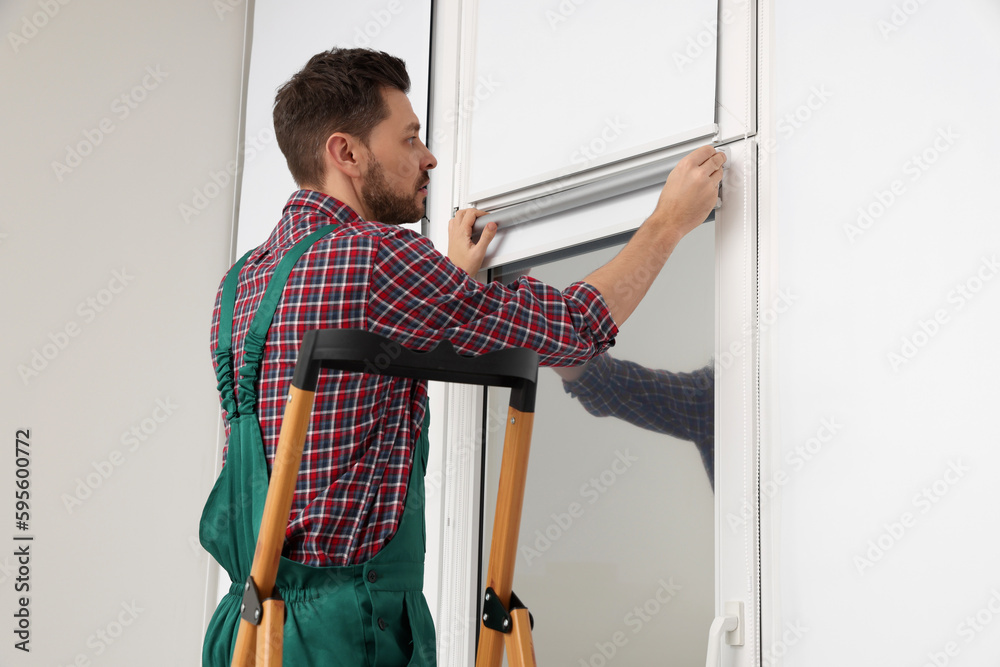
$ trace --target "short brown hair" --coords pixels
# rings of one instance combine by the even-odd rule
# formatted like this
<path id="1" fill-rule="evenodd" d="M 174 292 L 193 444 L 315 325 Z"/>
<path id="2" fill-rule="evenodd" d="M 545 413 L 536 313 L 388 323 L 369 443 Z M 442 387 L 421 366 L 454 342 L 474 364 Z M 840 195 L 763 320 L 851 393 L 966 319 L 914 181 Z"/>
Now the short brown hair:
<path id="1" fill-rule="evenodd" d="M 293 177 L 298 184 L 320 184 L 323 177 L 322 155 L 326 139 L 335 132 L 343 132 L 356 137 L 366 146 L 373 128 L 388 116 L 389 111 L 382 94 L 382 88 L 392 88 L 408 93 L 410 82 L 403 60 L 385 53 L 369 49 L 334 49 L 313 56 L 304 68 L 278 89 L 273 109 L 275 136 Z"/>

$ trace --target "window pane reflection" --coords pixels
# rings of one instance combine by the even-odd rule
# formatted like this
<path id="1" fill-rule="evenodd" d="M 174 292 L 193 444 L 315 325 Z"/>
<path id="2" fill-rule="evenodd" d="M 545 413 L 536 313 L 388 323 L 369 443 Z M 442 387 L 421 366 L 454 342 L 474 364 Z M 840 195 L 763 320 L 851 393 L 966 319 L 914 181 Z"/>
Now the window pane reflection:
<path id="1" fill-rule="evenodd" d="M 703 665 L 708 629 L 714 615 L 714 501 L 712 488 L 714 380 L 711 357 L 714 347 L 714 227 L 708 223 L 684 238 L 636 313 L 623 325 L 616 346 L 606 355 L 591 362 L 578 380 L 567 384 L 551 369 L 540 369 L 532 446 L 513 589 L 535 616 L 534 643 L 539 664 L 586 666 Z M 606 262 L 620 249 L 621 245 L 533 267 L 523 272 L 562 288 Z M 483 579 L 488 558 L 503 438 L 502 426 L 488 431 L 484 513 Z M 495 388 L 489 392 L 490 424 L 502 425 L 510 391 Z M 506 283 L 515 276 L 501 275 Z"/>

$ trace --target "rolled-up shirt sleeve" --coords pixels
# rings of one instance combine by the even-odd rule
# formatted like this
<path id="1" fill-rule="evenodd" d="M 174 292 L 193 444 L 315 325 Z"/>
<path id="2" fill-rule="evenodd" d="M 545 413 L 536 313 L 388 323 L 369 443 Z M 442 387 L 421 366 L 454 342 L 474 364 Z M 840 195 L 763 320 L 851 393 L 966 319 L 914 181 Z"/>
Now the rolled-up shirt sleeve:
<path id="1" fill-rule="evenodd" d="M 512 347 L 532 348 L 539 354 L 541 365 L 558 366 L 579 364 L 606 350 L 613 345 L 618 330 L 603 298 L 594 286 L 579 281 L 560 291 L 528 276 L 506 286 L 498 282 L 483 284 L 470 277 L 434 248 L 428 239 L 401 228 L 383 235 L 372 268 L 368 309 L 369 328 L 407 347 L 420 350 L 428 349 L 441 340 L 450 340 L 461 354 L 475 355 Z"/>

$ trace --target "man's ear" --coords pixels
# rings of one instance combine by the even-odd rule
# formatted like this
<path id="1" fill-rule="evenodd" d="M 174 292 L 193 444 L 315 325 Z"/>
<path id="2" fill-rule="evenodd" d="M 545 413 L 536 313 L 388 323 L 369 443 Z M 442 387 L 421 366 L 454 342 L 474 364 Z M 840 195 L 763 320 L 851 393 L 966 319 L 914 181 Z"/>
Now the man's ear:
<path id="1" fill-rule="evenodd" d="M 329 169 L 335 169 L 351 178 L 361 178 L 364 164 L 363 148 L 360 142 L 354 137 L 348 134 L 337 132 L 328 137 L 324 147 L 324 161 Z"/>

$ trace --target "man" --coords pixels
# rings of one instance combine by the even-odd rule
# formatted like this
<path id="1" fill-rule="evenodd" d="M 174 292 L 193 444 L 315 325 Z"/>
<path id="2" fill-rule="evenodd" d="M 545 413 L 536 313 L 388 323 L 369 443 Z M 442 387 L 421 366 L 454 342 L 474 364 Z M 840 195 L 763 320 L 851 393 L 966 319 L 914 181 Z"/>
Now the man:
<path id="1" fill-rule="evenodd" d="M 716 199 L 725 157 L 706 145 L 681 162 L 667 182 L 652 215 L 614 260 L 561 292 L 528 277 L 509 286 L 473 280 L 496 229 L 492 224 L 477 243 L 470 238 L 477 210 L 461 210 L 450 223 L 450 261 L 420 235 L 398 226 L 423 217 L 430 172 L 437 162 L 419 138 L 419 124 L 406 96 L 410 84 L 403 62 L 379 51 L 334 49 L 317 55 L 277 92 L 274 108 L 275 135 L 300 190 L 293 194 L 271 236 L 226 275 L 213 316 L 212 345 L 227 424 L 228 458 L 202 517 L 201 542 L 227 569 L 234 584 L 217 609 L 205 639 L 204 664 L 229 664 L 244 581 L 248 573 L 266 473 L 273 461 L 283 409 L 298 347 L 305 331 L 320 328 L 364 328 L 420 351 L 450 339 L 462 354 L 480 354 L 510 346 L 536 349 L 543 365 L 577 365 L 608 348 L 681 237 L 705 219 Z M 331 373 L 320 380 L 292 507 L 277 587 L 286 600 L 285 661 L 295 665 L 435 665 L 434 635 L 422 589 L 423 466 L 426 459 L 426 382 L 380 376 Z M 292 249 L 302 253 L 274 300 L 263 294 Z M 255 316 L 263 318 L 264 333 L 247 333 Z"/>

